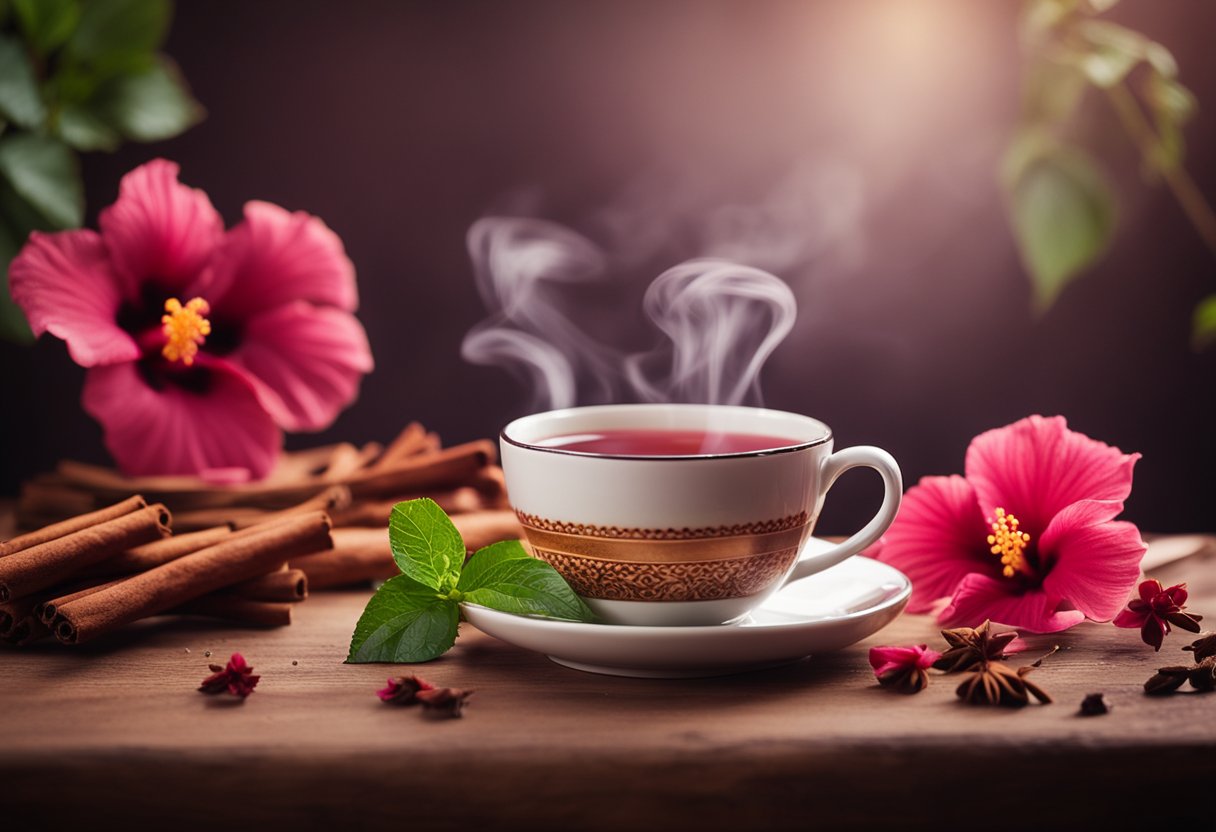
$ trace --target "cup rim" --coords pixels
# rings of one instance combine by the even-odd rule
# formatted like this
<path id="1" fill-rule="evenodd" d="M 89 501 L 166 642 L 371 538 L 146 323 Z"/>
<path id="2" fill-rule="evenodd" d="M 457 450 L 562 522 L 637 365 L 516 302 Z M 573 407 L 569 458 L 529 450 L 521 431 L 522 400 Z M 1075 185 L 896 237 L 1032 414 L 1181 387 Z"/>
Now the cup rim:
<path id="1" fill-rule="evenodd" d="M 644 403 L 583 406 L 558 409 L 531 414 L 514 419 L 499 431 L 500 441 L 525 450 L 592 459 L 668 461 L 715 460 L 772 456 L 803 451 L 830 442 L 834 437 L 828 424 L 814 418 L 793 412 L 760 407 L 731 405 Z M 514 438 L 509 432 L 528 422 L 598 411 L 609 413 L 622 410 L 728 410 L 738 412 L 760 413 L 803 420 L 813 423 L 822 429 L 822 436 L 795 444 L 757 450 L 720 453 L 656 455 L 640 454 L 599 453 L 544 446 Z"/>

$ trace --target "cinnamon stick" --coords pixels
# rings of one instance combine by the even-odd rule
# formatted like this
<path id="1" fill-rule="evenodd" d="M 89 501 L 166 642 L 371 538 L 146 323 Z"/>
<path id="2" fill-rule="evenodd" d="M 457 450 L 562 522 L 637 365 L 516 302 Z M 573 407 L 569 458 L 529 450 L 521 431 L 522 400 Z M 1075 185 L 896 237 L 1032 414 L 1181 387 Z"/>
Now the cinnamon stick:
<path id="1" fill-rule="evenodd" d="M 388 578 L 397 574 L 399 570 L 392 558 L 387 529 L 353 528 L 335 528 L 332 533 L 334 545 L 333 550 L 291 558 L 288 566 L 301 570 L 307 575 L 310 589 L 315 590 Z"/>
<path id="2" fill-rule="evenodd" d="M 330 514 L 336 527 L 357 526 L 387 527 L 393 507 L 399 502 L 425 496 L 433 500 L 449 515 L 481 510 L 488 507 L 482 494 L 472 487 L 465 486 L 456 489 L 425 493 L 405 494 L 393 499 L 383 500 L 363 500 L 353 503 L 347 508 L 336 510 Z"/>
<path id="3" fill-rule="evenodd" d="M 88 641 L 134 620 L 161 613 L 222 588 L 258 577 L 291 559 L 332 546 L 329 518 L 321 511 L 278 522 L 247 536 L 234 537 L 127 579 L 116 585 L 61 605 L 55 620 L 54 633 L 60 641 L 70 644 Z"/>
<path id="4" fill-rule="evenodd" d="M 39 599 L 32 597 L 25 598 L 0 604 L 0 638 L 7 638 L 19 621 L 32 614 L 37 606 Z"/>
<path id="5" fill-rule="evenodd" d="M 90 578 L 130 575 L 153 568 L 226 539 L 234 533 L 226 525 L 175 535 L 130 549 L 80 572 L 77 577 Z M 178 525 L 176 516 L 173 525 Z"/>
<path id="6" fill-rule="evenodd" d="M 77 599 L 82 598 L 120 583 L 125 578 L 118 578 L 111 580 L 67 588 L 60 592 L 53 593 L 51 597 L 45 598 L 36 604 L 33 611 L 34 615 L 48 625 L 52 623 L 58 612 L 58 608 L 64 604 Z"/>
<path id="7" fill-rule="evenodd" d="M 299 569 L 288 568 L 270 573 L 233 586 L 224 592 L 246 599 L 269 602 L 296 602 L 306 599 L 308 595 L 308 579 L 306 573 Z"/>
<path id="8" fill-rule="evenodd" d="M 285 518 L 318 510 L 332 514 L 351 505 L 352 499 L 350 489 L 344 485 L 335 485 L 322 489 L 319 493 L 300 503 L 278 511 L 265 513 L 258 519 L 239 519 L 234 521 L 235 528 L 240 529 L 249 527 L 259 523 L 269 523 Z"/>
<path id="9" fill-rule="evenodd" d="M 32 546 L 0 559 L 0 602 L 22 597 L 54 585 L 86 568 L 128 549 L 151 541 L 169 534 L 170 513 L 163 505 L 157 504 L 79 530 L 58 538 Z"/>
<path id="10" fill-rule="evenodd" d="M 364 467 L 365 463 L 362 450 L 349 443 L 339 443 L 335 448 L 329 459 L 325 470 L 322 479 L 329 482 L 341 482 Z"/>
<path id="11" fill-rule="evenodd" d="M 147 506 L 147 503 L 142 496 L 136 495 L 108 507 L 76 516 L 0 543 L 0 557 L 4 557 L 63 537 L 98 524 L 124 516 Z"/>
<path id="12" fill-rule="evenodd" d="M 383 469 L 416 454 L 439 449 L 433 446 L 429 438 L 433 434 L 428 434 L 425 428 L 418 422 L 410 422 L 384 450 L 381 457 L 369 467 L 377 469 Z"/>
<path id="13" fill-rule="evenodd" d="M 292 624 L 293 604 L 289 603 L 258 601 L 233 595 L 213 594 L 186 603 L 174 609 L 173 614 L 204 616 L 254 626 L 275 627 L 286 626 Z"/>
<path id="14" fill-rule="evenodd" d="M 4 636 L 4 640 L 17 646 L 24 646 L 45 637 L 51 633 L 49 627 L 35 615 L 30 614 L 15 623 L 11 630 Z"/>
<path id="15" fill-rule="evenodd" d="M 496 459 L 495 445 L 488 440 L 478 440 L 432 453 L 417 455 L 401 460 L 385 468 L 372 469 L 352 476 L 347 482 L 355 499 L 394 497 L 403 493 L 432 491 L 459 487 L 465 483 L 477 472 Z"/>

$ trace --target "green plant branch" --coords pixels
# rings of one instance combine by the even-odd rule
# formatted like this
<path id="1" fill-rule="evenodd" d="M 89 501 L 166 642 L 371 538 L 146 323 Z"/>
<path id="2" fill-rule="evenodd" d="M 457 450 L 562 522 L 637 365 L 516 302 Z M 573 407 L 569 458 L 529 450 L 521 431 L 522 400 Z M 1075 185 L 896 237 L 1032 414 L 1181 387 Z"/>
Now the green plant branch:
<path id="1" fill-rule="evenodd" d="M 1190 222 L 1212 253 L 1216 256 L 1216 214 L 1184 166 L 1180 164 L 1165 164 L 1161 162 L 1156 151 L 1161 143 L 1161 137 L 1146 117 L 1135 97 L 1123 82 L 1106 89 L 1108 99 L 1128 134 L 1138 148 L 1145 162 L 1161 175 Z"/>

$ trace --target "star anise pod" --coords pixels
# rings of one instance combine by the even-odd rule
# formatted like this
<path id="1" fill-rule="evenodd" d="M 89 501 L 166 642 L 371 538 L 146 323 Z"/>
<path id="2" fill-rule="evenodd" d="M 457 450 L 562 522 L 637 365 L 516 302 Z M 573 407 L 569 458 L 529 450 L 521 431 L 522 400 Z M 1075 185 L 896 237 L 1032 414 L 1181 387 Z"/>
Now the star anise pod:
<path id="1" fill-rule="evenodd" d="M 1171 666 L 1158 669 L 1155 675 L 1144 683 L 1144 690 L 1147 695 L 1167 695 L 1173 693 L 1185 683 L 1190 675 L 1192 666 Z"/>
<path id="2" fill-rule="evenodd" d="M 1188 666 L 1172 666 L 1159 668 L 1154 676 L 1145 682 L 1144 688 L 1147 695 L 1167 695 L 1178 691 L 1184 683 L 1189 682 L 1190 686 L 1199 692 L 1208 692 L 1216 690 L 1216 657 L 1209 657 L 1194 665 Z"/>
<path id="3" fill-rule="evenodd" d="M 1026 677 L 1032 671 L 1033 667 L 1023 667 L 1016 670 L 997 662 L 983 662 L 970 671 L 956 690 L 956 695 L 966 703 L 978 705 L 998 705 L 1008 707 L 1021 707 L 1027 705 L 1034 698 L 1045 705 L 1052 701 L 1049 695 Z"/>
<path id="4" fill-rule="evenodd" d="M 1208 692 L 1216 690 L 1216 658 L 1209 657 L 1195 665 L 1188 676 L 1188 681 L 1192 687 L 1201 692 Z"/>
<path id="5" fill-rule="evenodd" d="M 1200 662 L 1209 658 L 1216 657 L 1216 633 L 1207 633 L 1200 638 L 1194 641 L 1189 645 L 1182 648 L 1185 651 L 1189 651 L 1194 653 L 1195 662 Z"/>
<path id="6" fill-rule="evenodd" d="M 942 630 L 941 634 L 950 646 L 932 667 L 950 673 L 972 669 L 978 664 L 994 661 L 1000 661 L 1009 657 L 1004 649 L 1017 638 L 1017 631 L 995 633 L 991 632 L 991 622 L 987 620 L 977 628 L 959 628 Z"/>

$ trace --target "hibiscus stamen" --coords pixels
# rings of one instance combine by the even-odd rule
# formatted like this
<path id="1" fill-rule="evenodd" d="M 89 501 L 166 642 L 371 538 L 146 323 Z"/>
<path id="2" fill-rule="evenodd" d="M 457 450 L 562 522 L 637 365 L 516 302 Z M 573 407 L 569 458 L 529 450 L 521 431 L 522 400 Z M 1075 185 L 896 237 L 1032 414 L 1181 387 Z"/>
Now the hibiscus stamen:
<path id="1" fill-rule="evenodd" d="M 1019 530 L 1020 521 L 1015 515 L 1006 513 L 1005 509 L 997 507 L 995 511 L 997 520 L 989 520 L 992 531 L 987 537 L 991 553 L 999 556 L 1003 567 L 1002 572 L 1005 577 L 1012 577 L 1019 571 L 1025 571 L 1026 560 L 1023 554 L 1031 539 L 1030 535 Z"/>
<path id="2" fill-rule="evenodd" d="M 195 297 L 183 305 L 177 298 L 170 298 L 165 303 L 166 314 L 162 316 L 163 332 L 167 340 L 162 350 L 162 355 L 170 361 L 180 361 L 187 366 L 191 366 L 207 335 L 211 334 L 211 322 L 205 317 L 209 312 L 209 304 L 200 297 Z"/>

